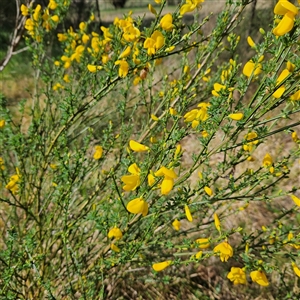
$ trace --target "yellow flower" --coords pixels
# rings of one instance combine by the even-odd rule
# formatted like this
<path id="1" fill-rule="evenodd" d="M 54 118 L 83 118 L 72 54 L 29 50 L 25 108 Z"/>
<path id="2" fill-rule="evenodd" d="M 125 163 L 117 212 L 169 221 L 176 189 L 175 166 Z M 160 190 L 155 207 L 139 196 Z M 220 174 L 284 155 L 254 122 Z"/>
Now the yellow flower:
<path id="1" fill-rule="evenodd" d="M 300 206 L 300 199 L 294 195 L 290 195 L 291 198 L 297 206 Z"/>
<path id="2" fill-rule="evenodd" d="M 203 138 L 207 138 L 209 135 L 209 133 L 208 132 L 204 130 L 204 131 L 201 132 L 201 134 Z"/>
<path id="3" fill-rule="evenodd" d="M 228 273 L 227 278 L 235 284 L 233 285 L 240 284 L 246 284 L 247 280 L 245 271 L 241 268 L 235 267 L 231 267 L 231 271 Z"/>
<path id="4" fill-rule="evenodd" d="M 230 118 L 233 120 L 237 121 L 241 120 L 244 116 L 244 114 L 239 112 L 240 113 L 234 113 L 229 115 L 229 119 Z"/>
<path id="5" fill-rule="evenodd" d="M 139 77 L 135 77 L 133 81 L 133 85 L 135 86 L 139 84 L 141 80 L 141 78 Z"/>
<path id="6" fill-rule="evenodd" d="M 259 63 L 256 64 L 250 60 L 245 65 L 243 69 L 243 74 L 248 77 L 255 76 L 259 75 L 262 71 L 262 65 Z"/>
<path id="7" fill-rule="evenodd" d="M 200 251 L 195 254 L 191 256 L 193 257 L 190 258 L 194 258 L 198 260 L 202 258 L 203 252 L 204 251 Z"/>
<path id="8" fill-rule="evenodd" d="M 205 103 L 203 102 L 198 104 L 199 109 L 194 109 L 190 111 L 184 115 L 185 122 L 192 122 L 192 128 L 196 128 L 200 123 L 201 122 L 205 122 L 209 117 L 207 110 L 210 105 L 209 103 Z"/>
<path id="9" fill-rule="evenodd" d="M 88 64 L 87 67 L 90 72 L 93 73 L 97 72 L 97 71 L 102 69 L 104 67 L 100 66 L 99 66 Z"/>
<path id="10" fill-rule="evenodd" d="M 174 44 L 173 46 L 167 47 L 165 50 L 165 52 L 170 52 L 174 50 L 175 48 Z"/>
<path id="11" fill-rule="evenodd" d="M 218 92 L 219 92 L 224 89 L 226 89 L 226 86 L 218 83 L 215 83 L 214 86 L 214 90 L 212 91 L 212 95 L 218 97 L 220 96 Z"/>
<path id="12" fill-rule="evenodd" d="M 299 138 L 298 139 L 297 132 L 295 131 L 293 131 L 291 135 L 293 141 L 296 142 L 297 142 Z M 0 127 L 1 129 L 1 125 Z"/>
<path id="13" fill-rule="evenodd" d="M 61 59 L 64 63 L 64 68 L 67 69 L 71 66 L 71 59 L 68 57 L 63 55 L 61 58 Z"/>
<path id="14" fill-rule="evenodd" d="M 147 38 L 145 39 L 143 47 L 148 50 L 147 51 L 148 55 L 152 55 L 155 54 L 156 51 L 163 47 L 165 40 L 161 32 L 156 30 L 157 31 L 154 31 L 150 38 Z"/>
<path id="15" fill-rule="evenodd" d="M 35 9 L 33 15 L 33 20 L 37 22 L 39 20 L 41 8 L 41 5 L 38 4 Z"/>
<path id="16" fill-rule="evenodd" d="M 52 170 L 56 170 L 58 166 L 57 165 L 57 164 L 52 163 L 49 165 Z"/>
<path id="17" fill-rule="evenodd" d="M 196 240 L 196 244 L 197 243 L 199 248 L 204 249 L 208 248 L 210 247 L 210 243 L 208 238 L 200 238 Z"/>
<path id="18" fill-rule="evenodd" d="M 291 100 L 294 101 L 300 100 L 300 90 L 298 91 L 292 95 L 290 97 Z"/>
<path id="19" fill-rule="evenodd" d="M 249 243 L 246 243 L 245 248 L 245 254 L 247 254 L 248 256 L 249 250 Z"/>
<path id="20" fill-rule="evenodd" d="M 186 216 L 188 221 L 191 222 L 193 221 L 193 217 L 192 216 L 189 208 L 188 205 L 185 204 L 184 208 Z"/>
<path id="21" fill-rule="evenodd" d="M 1 170 L 5 170 L 4 161 L 2 157 L 0 157 L 0 168 Z"/>
<path id="22" fill-rule="evenodd" d="M 0 122 L 0 129 L 4 128 L 5 127 L 5 123 L 6 123 L 4 119 L 1 119 Z"/>
<path id="23" fill-rule="evenodd" d="M 132 25 L 128 26 L 123 28 L 123 37 L 126 41 L 130 42 L 134 42 L 136 40 L 140 37 L 140 30 L 134 26 Z"/>
<path id="24" fill-rule="evenodd" d="M 294 25 L 295 17 L 298 12 L 298 8 L 294 5 L 288 1 L 284 0 L 285 1 L 280 0 L 276 5 L 274 9 L 274 13 L 278 15 L 282 15 L 284 16 L 278 24 L 276 28 L 273 29 L 273 33 L 277 36 L 281 36 L 291 31 Z"/>
<path id="25" fill-rule="evenodd" d="M 103 54 L 101 59 L 103 64 L 106 64 L 110 59 L 110 57 L 108 55 L 104 54 Z"/>
<path id="26" fill-rule="evenodd" d="M 157 138 L 155 136 L 151 136 L 150 138 L 150 142 L 153 143 L 153 144 L 158 142 Z"/>
<path id="27" fill-rule="evenodd" d="M 140 184 L 140 170 L 136 163 L 129 165 L 128 171 L 132 174 L 130 175 L 125 175 L 121 177 L 121 181 L 125 184 L 122 188 L 126 191 L 134 191 Z"/>
<path id="28" fill-rule="evenodd" d="M 255 282 L 260 285 L 263 286 L 268 286 L 269 284 L 268 280 L 264 272 L 260 270 L 255 270 L 257 271 L 252 271 L 250 274 L 250 276 L 253 282 Z"/>
<path id="29" fill-rule="evenodd" d="M 155 178 L 152 173 L 149 173 L 147 177 L 149 187 L 150 186 L 152 186 L 155 182 L 156 181 Z"/>
<path id="30" fill-rule="evenodd" d="M 275 7 L 274 8 L 274 14 L 280 15 L 284 15 L 289 12 L 293 13 L 295 16 L 298 12 L 298 10 L 296 6 L 291 3 L 287 0 L 279 0 Z"/>
<path id="31" fill-rule="evenodd" d="M 129 46 L 127 47 L 126 48 L 121 54 L 120 53 L 119 59 L 125 58 L 129 56 L 131 52 L 131 47 Z"/>
<path id="32" fill-rule="evenodd" d="M 57 4 L 54 0 L 50 0 L 48 6 L 49 9 L 54 10 L 57 8 Z"/>
<path id="33" fill-rule="evenodd" d="M 294 237 L 292 232 L 289 232 L 287 239 L 288 240 L 283 242 L 286 243 L 292 240 Z M 292 243 L 289 243 L 289 245 L 296 249 L 300 249 L 300 245 Z M 299 207 L 300 205 L 300 200 L 299 198 L 295 197 L 297 198 L 296 200 L 298 199 Z"/>
<path id="34" fill-rule="evenodd" d="M 297 265 L 293 262 L 292 263 L 293 270 L 298 277 L 300 277 L 300 270 Z"/>
<path id="35" fill-rule="evenodd" d="M 70 82 L 70 79 L 68 74 L 66 74 L 63 76 L 63 80 L 68 83 Z"/>
<path id="36" fill-rule="evenodd" d="M 186 2 L 180 9 L 180 15 L 183 15 L 188 12 L 192 12 L 195 9 L 200 6 L 200 4 L 204 2 L 204 0 L 186 0 Z"/>
<path id="37" fill-rule="evenodd" d="M 269 153 L 268 153 L 264 156 L 263 161 L 262 163 L 264 167 L 267 167 L 272 166 L 273 162 L 272 158 Z"/>
<path id="38" fill-rule="evenodd" d="M 288 69 L 284 69 L 279 76 L 276 82 L 276 86 L 280 85 L 280 83 L 284 81 L 286 78 L 287 77 L 288 77 L 290 73 Z M 282 84 L 272 95 L 277 99 L 281 97 L 285 90 L 285 88 Z"/>
<path id="39" fill-rule="evenodd" d="M 272 31 L 275 36 L 282 36 L 287 33 L 291 31 L 294 26 L 295 19 L 295 15 L 291 12 L 287 12 L 278 24 Z"/>
<path id="40" fill-rule="evenodd" d="M 150 114 L 152 115 L 150 116 L 153 121 L 158 121 L 159 120 L 158 117 L 157 118 L 154 114 Z"/>
<path id="41" fill-rule="evenodd" d="M 59 23 L 59 17 L 57 15 L 53 15 L 51 18 L 51 20 L 57 23 L 58 21 Z"/>
<path id="42" fill-rule="evenodd" d="M 28 30 L 30 35 L 34 34 L 34 27 L 35 25 L 32 19 L 30 19 L 30 18 L 26 20 L 24 28 Z"/>
<path id="43" fill-rule="evenodd" d="M 111 244 L 110 246 L 111 250 L 113 250 L 115 252 L 120 252 L 120 248 L 115 245 L 116 244 Z"/>
<path id="44" fill-rule="evenodd" d="M 129 144 L 130 149 L 136 152 L 144 152 L 150 149 L 148 148 L 150 147 L 148 147 L 133 140 L 131 140 L 130 139 Z"/>
<path id="45" fill-rule="evenodd" d="M 103 26 L 100 27 L 100 28 L 102 31 L 104 35 L 104 39 L 106 42 L 110 41 L 113 37 L 113 35 L 109 32 L 109 28 L 107 28 Z"/>
<path id="46" fill-rule="evenodd" d="M 181 226 L 180 220 L 179 222 L 176 218 L 172 223 L 173 228 L 177 231 L 179 231 Z"/>
<path id="47" fill-rule="evenodd" d="M 89 35 L 85 34 L 83 34 L 82 39 L 82 41 L 85 45 L 89 40 L 90 39 Z"/>
<path id="48" fill-rule="evenodd" d="M 247 151 L 251 152 L 253 148 L 253 145 L 255 145 L 260 141 L 256 140 L 255 141 L 247 143 L 248 144 L 243 145 L 243 149 L 246 151 Z M 252 140 L 258 137 L 257 133 L 255 132 L 251 132 L 247 134 L 244 137 L 247 141 Z"/>
<path id="49" fill-rule="evenodd" d="M 177 178 L 177 174 L 171 169 L 167 169 L 167 168 L 163 166 L 157 172 L 156 171 L 154 175 L 159 177 L 163 176 L 164 178 L 161 184 L 161 193 L 162 195 L 166 195 L 170 193 L 170 192 L 173 188 L 174 184 L 174 179 Z"/>
<path id="50" fill-rule="evenodd" d="M 248 43 L 251 48 L 255 48 L 256 46 L 253 40 L 249 35 L 247 38 L 247 41 Z"/>
<path id="51" fill-rule="evenodd" d="M 151 4 L 148 4 L 148 10 L 153 14 L 156 16 L 157 14 L 156 10 L 154 8 Z"/>
<path id="52" fill-rule="evenodd" d="M 120 77 L 126 77 L 128 73 L 129 69 L 129 64 L 124 60 L 117 60 L 115 63 L 115 65 L 120 65 L 118 74 L 119 74 Z"/>
<path id="53" fill-rule="evenodd" d="M 295 64 L 294 64 L 289 61 L 287 61 L 286 65 L 286 69 L 290 72 L 294 72 L 295 66 Z"/>
<path id="54" fill-rule="evenodd" d="M 126 207 L 129 212 L 135 214 L 141 214 L 144 216 L 146 216 L 148 213 L 148 203 L 141 198 L 135 198 L 128 203 Z"/>
<path id="55" fill-rule="evenodd" d="M 168 267 L 170 264 L 171 266 L 172 261 L 170 260 L 162 262 L 159 263 L 156 263 L 152 265 L 152 268 L 157 272 L 161 271 Z"/>
<path id="56" fill-rule="evenodd" d="M 169 112 L 172 116 L 176 116 L 177 115 L 177 111 L 173 108 L 171 107 L 169 108 Z"/>
<path id="57" fill-rule="evenodd" d="M 15 174 L 10 177 L 10 180 L 6 186 L 6 189 L 10 190 L 13 194 L 16 194 L 18 192 L 19 186 L 20 176 L 19 174 Z"/>
<path id="58" fill-rule="evenodd" d="M 81 31 L 85 31 L 87 27 L 87 23 L 83 22 L 82 21 L 79 25 L 80 32 Z"/>
<path id="59" fill-rule="evenodd" d="M 114 238 L 118 240 L 122 238 L 123 235 L 121 230 L 117 227 L 113 227 L 115 228 L 110 229 L 108 233 L 108 238 Z"/>
<path id="60" fill-rule="evenodd" d="M 176 149 L 174 155 L 174 159 L 178 158 L 178 157 L 182 152 L 182 148 L 180 144 L 179 143 L 176 147 Z"/>
<path id="61" fill-rule="evenodd" d="M 227 262 L 229 258 L 233 256 L 233 250 L 229 243 L 225 241 L 226 242 L 223 242 L 218 245 L 213 249 L 214 253 L 215 253 L 219 254 L 221 261 L 224 262 L 224 261 Z"/>
<path id="62" fill-rule="evenodd" d="M 53 85 L 52 89 L 55 91 L 60 89 L 64 89 L 64 86 L 59 83 L 57 83 Z"/>
<path id="63" fill-rule="evenodd" d="M 161 28 L 167 31 L 171 31 L 174 27 L 173 23 L 172 25 L 173 19 L 172 14 L 169 13 L 167 14 L 163 17 L 162 18 L 160 22 L 160 26 L 163 27 Z"/>
<path id="64" fill-rule="evenodd" d="M 23 4 L 21 6 L 21 12 L 23 16 L 27 16 L 28 14 L 28 7 Z"/>
<path id="65" fill-rule="evenodd" d="M 221 224 L 218 216 L 215 212 L 214 214 L 214 223 L 216 228 L 220 233 L 221 229 Z"/>
<path id="66" fill-rule="evenodd" d="M 209 196 L 212 196 L 213 192 L 212 189 L 207 186 L 205 186 L 204 189 L 205 193 Z"/>
<path id="67" fill-rule="evenodd" d="M 75 52 L 71 55 L 70 59 L 72 60 L 70 61 L 76 60 L 79 64 L 82 55 L 85 49 L 83 45 L 78 45 L 75 50 Z"/>
<path id="68" fill-rule="evenodd" d="M 183 71 L 184 74 L 186 74 L 190 72 L 190 67 L 187 65 L 185 65 Z"/>
<path id="69" fill-rule="evenodd" d="M 102 156 L 103 152 L 103 150 L 102 146 L 97 145 L 96 147 L 95 145 L 95 152 L 93 156 L 93 157 L 95 160 L 99 160 Z"/>

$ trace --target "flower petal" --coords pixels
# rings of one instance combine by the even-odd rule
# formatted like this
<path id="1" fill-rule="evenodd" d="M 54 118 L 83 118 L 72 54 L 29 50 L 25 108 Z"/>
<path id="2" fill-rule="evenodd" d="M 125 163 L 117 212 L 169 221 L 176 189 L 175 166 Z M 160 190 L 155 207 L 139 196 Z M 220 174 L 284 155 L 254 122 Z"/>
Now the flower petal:
<path id="1" fill-rule="evenodd" d="M 172 178 L 165 176 L 162 182 L 161 187 L 161 193 L 162 195 L 166 195 L 170 193 L 170 192 L 173 188 L 174 184 L 174 182 L 173 178 Z"/>
<path id="2" fill-rule="evenodd" d="M 191 222 L 193 221 L 193 217 L 192 216 L 189 208 L 188 205 L 185 205 L 184 208 L 186 216 L 188 221 Z"/>
<path id="3" fill-rule="evenodd" d="M 292 29 L 294 25 L 294 14 L 293 14 L 289 12 L 287 13 L 286 13 L 277 26 L 273 30 L 273 34 L 277 36 L 282 36 L 292 30 Z"/>
<path id="4" fill-rule="evenodd" d="M 168 267 L 172 262 L 171 260 L 167 260 L 169 261 L 159 262 L 161 263 L 156 263 L 152 265 L 152 268 L 157 272 L 161 271 Z"/>
<path id="5" fill-rule="evenodd" d="M 126 207 L 129 212 L 134 214 L 145 213 L 145 201 L 141 198 L 136 198 L 132 200 L 127 204 L 127 207 Z"/>
<path id="6" fill-rule="evenodd" d="M 130 149 L 136 152 L 143 152 L 148 150 L 150 148 L 133 140 L 131 140 L 130 139 L 129 144 Z"/>

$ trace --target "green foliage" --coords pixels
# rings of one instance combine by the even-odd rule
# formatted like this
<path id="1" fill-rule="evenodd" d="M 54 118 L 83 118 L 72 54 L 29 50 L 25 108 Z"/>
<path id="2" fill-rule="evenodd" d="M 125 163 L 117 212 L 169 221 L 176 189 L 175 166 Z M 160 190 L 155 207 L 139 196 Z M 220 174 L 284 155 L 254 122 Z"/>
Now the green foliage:
<path id="1" fill-rule="evenodd" d="M 159 11 L 149 7 L 156 20 L 143 29 L 141 18 L 136 20 L 129 14 L 122 19 L 117 18 L 111 26 L 94 31 L 94 16 L 79 24 L 79 28 L 70 28 L 58 34 L 60 45 L 57 56 L 48 55 L 54 30 L 68 12 L 68 0 L 51 0 L 47 8 L 22 6 L 22 12 L 26 16 L 27 44 L 31 51 L 37 84 L 31 98 L 19 103 L 19 114 L 12 113 L 2 97 L 0 117 L 1 173 L 0 224 L 2 232 L 0 243 L 0 295 L 6 299 L 89 299 L 118 298 L 118 283 L 125 289 L 130 285 L 139 288 L 144 298 L 156 298 L 160 295 L 153 287 L 157 285 L 161 291 L 176 278 L 196 297 L 203 299 L 230 292 L 232 283 L 247 285 L 237 292 L 252 296 L 259 294 L 258 285 L 275 295 L 280 291 L 282 298 L 295 296 L 291 291 L 294 277 L 300 275 L 298 267 L 299 231 L 299 164 L 300 152 L 298 136 L 300 103 L 299 80 L 299 20 L 294 12 L 295 24 L 287 29 L 285 16 L 278 15 L 271 31 L 260 30 L 258 44 L 248 37 L 247 57 L 241 57 L 240 41 L 246 42 L 247 36 L 240 36 L 239 27 L 250 1 L 228 1 L 215 23 L 211 24 L 211 16 L 199 17 L 200 1 L 182 3 L 172 14 L 162 15 L 166 1 L 161 1 Z M 207 266 L 216 265 L 228 287 L 218 284 L 202 293 L 190 287 L 206 284 L 188 282 L 183 271 L 196 266 Z M 184 17 L 187 12 L 194 12 L 194 22 L 187 27 Z M 181 298 L 186 292 L 174 284 L 174 294 Z M 274 288 L 280 281 L 280 289 Z"/>

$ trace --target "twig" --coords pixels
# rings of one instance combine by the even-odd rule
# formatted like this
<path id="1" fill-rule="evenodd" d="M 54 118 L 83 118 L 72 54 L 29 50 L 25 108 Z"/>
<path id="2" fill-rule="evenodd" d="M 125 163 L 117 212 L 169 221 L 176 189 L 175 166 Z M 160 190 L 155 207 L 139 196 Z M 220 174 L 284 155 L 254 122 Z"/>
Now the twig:
<path id="1" fill-rule="evenodd" d="M 8 49 L 4 58 L 0 63 L 0 72 L 3 71 L 9 62 L 12 56 L 21 52 L 25 51 L 29 48 L 27 47 L 26 47 L 20 50 L 22 51 L 14 51 L 18 45 L 21 39 L 26 18 L 25 16 L 22 17 L 20 13 L 20 2 L 21 1 L 17 0 L 15 1 L 16 5 L 16 13 L 15 26 L 14 31 L 12 35 L 12 38 L 8 47 Z M 29 5 L 30 5 L 34 2 L 32 0 Z"/>

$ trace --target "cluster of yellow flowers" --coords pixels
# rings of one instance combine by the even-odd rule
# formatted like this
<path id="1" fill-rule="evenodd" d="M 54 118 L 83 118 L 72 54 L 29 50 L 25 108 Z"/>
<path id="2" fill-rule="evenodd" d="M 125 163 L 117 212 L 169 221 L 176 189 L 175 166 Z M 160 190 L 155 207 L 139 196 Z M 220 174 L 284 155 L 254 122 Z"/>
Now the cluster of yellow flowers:
<path id="1" fill-rule="evenodd" d="M 141 52 L 146 51 L 149 56 L 153 56 L 165 46 L 165 34 L 176 29 L 173 23 L 173 15 L 169 13 L 163 16 L 160 20 L 158 28 L 152 32 L 150 36 L 146 36 L 144 40 L 140 38 L 143 35 L 140 30 L 135 24 L 130 11 L 129 15 L 122 19 L 116 17 L 114 21 L 114 28 L 108 28 L 101 26 L 102 35 L 96 32 L 87 33 L 88 23 L 82 22 L 79 26 L 79 31 L 75 33 L 72 27 L 65 33 L 60 33 L 57 35 L 59 41 L 66 44 L 65 53 L 60 59 L 55 61 L 56 66 L 62 65 L 66 69 L 70 68 L 73 62 L 80 62 L 83 55 L 91 54 L 90 63 L 86 66 L 90 72 L 95 73 L 101 70 L 110 71 L 106 65 L 109 60 L 114 61 L 113 65 L 118 66 L 118 73 L 119 77 L 126 77 L 131 69 L 136 76 L 133 80 L 134 85 L 137 85 L 140 81 L 145 79 L 147 72 L 143 71 L 150 69 L 150 64 L 141 65 Z M 180 15 L 194 11 L 205 0 L 188 0 L 182 6 L 180 10 Z M 117 39 L 124 47 L 121 53 L 112 48 L 113 40 Z M 34 22 L 28 21 L 27 27 L 29 34 L 33 36 L 34 28 Z M 64 89 L 64 85 L 57 83 L 53 86 L 54 90 Z M 55 1 L 51 0 L 48 6 L 51 9 L 56 9 Z M 170 52 L 176 47 L 173 45 L 164 49 L 165 52 Z M 39 5 L 35 10 L 37 15 L 40 9 Z M 155 63 L 158 64 L 162 61 L 156 58 Z M 156 13 L 150 4 L 149 10 Z M 58 17 L 53 16 L 49 19 L 54 19 L 58 21 Z M 92 14 L 90 21 L 95 20 Z M 47 26 L 51 29 L 51 25 Z M 48 14 L 46 9 L 45 14 Z"/>
<path id="2" fill-rule="evenodd" d="M 192 126 L 192 128 L 196 128 L 200 123 L 201 122 L 205 122 L 209 117 L 208 112 L 208 108 L 210 105 L 209 103 L 205 103 L 203 102 L 198 104 L 199 109 L 194 109 L 188 112 L 184 115 L 185 122 L 191 122 Z"/>
<path id="3" fill-rule="evenodd" d="M 48 31 L 55 27 L 59 21 L 59 15 L 50 13 L 50 11 L 55 12 L 58 6 L 55 0 L 50 0 L 47 8 L 43 10 L 40 4 L 39 4 L 33 9 L 22 4 L 21 7 L 21 11 L 22 15 L 28 17 L 25 23 L 25 28 L 28 32 L 31 37 L 37 41 L 41 41 L 41 37 L 40 32 L 38 28 L 41 26 Z"/>
<path id="4" fill-rule="evenodd" d="M 174 184 L 174 180 L 177 176 L 173 169 L 169 169 L 164 166 L 163 165 L 160 169 L 153 173 L 151 170 L 148 176 L 148 183 L 150 187 L 154 185 L 156 181 L 155 177 L 164 177 L 160 185 L 162 195 L 166 195 L 170 193 L 173 188 Z M 121 177 L 121 181 L 125 184 L 122 188 L 126 191 L 134 191 L 140 184 L 140 170 L 136 163 L 129 165 L 128 171 L 131 175 L 125 175 Z M 129 145 L 130 149 L 135 152 L 144 152 L 149 150 L 149 147 L 139 143 L 133 140 L 130 140 Z M 135 198 L 129 207 L 132 207 L 132 203 L 136 203 L 137 205 L 141 205 Z M 139 211 L 139 213 L 146 212 L 142 209 L 137 211 Z M 142 198 L 137 198 L 140 199 Z"/>
<path id="5" fill-rule="evenodd" d="M 273 34 L 278 37 L 284 35 L 288 33 L 292 30 L 295 21 L 295 17 L 298 13 L 298 8 L 287 0 L 279 0 L 274 9 L 274 14 L 284 17 L 281 19 L 276 19 L 275 22 L 279 24 L 273 29 Z M 280 98 L 283 94 L 287 88 L 283 84 L 286 79 L 294 72 L 295 65 L 289 61 L 288 61 L 285 69 L 281 71 L 276 81 L 275 87 L 275 91 L 273 92 L 272 96 L 276 98 Z M 262 61 L 264 60 L 264 56 L 262 54 L 255 63 L 252 59 L 246 63 L 243 68 L 243 73 L 246 77 L 250 78 L 257 79 L 258 75 L 263 72 Z M 290 96 L 290 99 L 295 101 L 300 99 L 300 89 Z M 248 37 L 247 40 L 251 48 L 258 50 L 254 42 L 251 37 Z M 262 29 L 261 32 L 264 33 Z"/>
<path id="6" fill-rule="evenodd" d="M 233 256 L 233 249 L 226 239 L 224 242 L 222 242 L 214 247 L 213 252 L 214 254 L 219 256 L 222 262 L 227 262 L 229 258 Z M 235 284 L 235 285 L 240 284 L 247 284 L 246 272 L 245 268 L 236 267 L 232 267 L 230 272 L 228 273 L 227 278 Z M 252 281 L 262 286 L 268 286 L 269 282 L 264 271 L 260 269 L 256 270 L 250 271 L 250 276 Z M 201 250 L 194 255 L 194 258 L 198 260 L 202 258 L 203 250 L 210 247 L 210 240 L 207 238 L 200 238 L 195 241 L 198 246 Z M 153 263 L 152 268 L 157 272 L 163 271 L 165 269 L 169 266 L 173 264 L 173 260 L 161 261 L 163 262 Z M 215 213 L 214 218 L 215 226 L 220 233 L 221 230 L 221 226 L 219 218 Z M 293 262 L 293 267 L 296 274 L 300 271 Z"/>
<path id="7" fill-rule="evenodd" d="M 11 191 L 14 195 L 17 194 L 17 193 L 19 189 L 19 185 L 21 178 L 18 168 L 16 169 L 17 173 L 16 171 L 17 174 L 15 174 L 10 177 L 10 181 L 7 183 L 6 188 L 7 189 Z"/>

